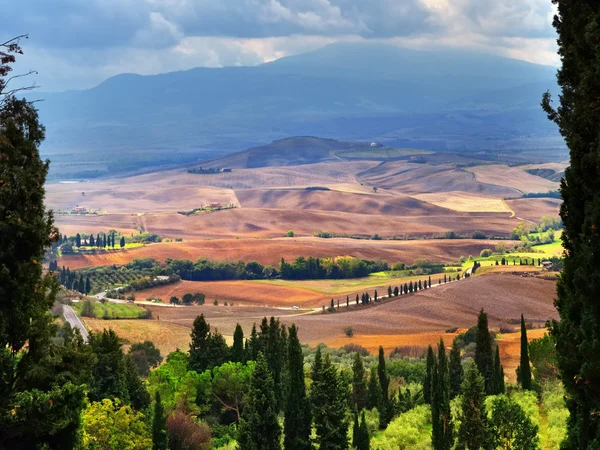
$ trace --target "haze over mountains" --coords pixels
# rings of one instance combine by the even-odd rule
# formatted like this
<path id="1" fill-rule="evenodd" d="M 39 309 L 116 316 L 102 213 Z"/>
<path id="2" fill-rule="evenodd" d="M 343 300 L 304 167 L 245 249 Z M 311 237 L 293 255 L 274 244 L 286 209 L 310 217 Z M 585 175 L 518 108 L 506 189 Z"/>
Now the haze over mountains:
<path id="1" fill-rule="evenodd" d="M 198 161 L 295 135 L 313 135 L 350 141 L 373 140 L 391 146 L 440 150 L 453 149 L 468 151 L 503 148 L 562 148 L 562 141 L 539 107 L 542 92 L 555 89 L 555 68 L 465 50 L 417 51 L 385 45 L 362 44 L 334 44 L 310 53 L 289 57 L 254 67 L 201 68 L 152 76 L 125 74 L 116 76 L 89 90 L 33 95 L 46 101 L 39 103 L 42 119 L 49 129 L 44 151 L 60 164 L 67 160 L 74 164 L 72 155 L 102 150 L 107 165 L 113 164 L 112 170 Z"/>

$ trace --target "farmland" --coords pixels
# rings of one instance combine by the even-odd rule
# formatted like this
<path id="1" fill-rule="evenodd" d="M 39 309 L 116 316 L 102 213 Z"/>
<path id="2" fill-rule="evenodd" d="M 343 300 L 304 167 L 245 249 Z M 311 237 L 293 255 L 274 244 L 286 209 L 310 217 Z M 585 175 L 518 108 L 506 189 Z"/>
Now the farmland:
<path id="1" fill-rule="evenodd" d="M 424 259 L 449 265 L 446 270 L 468 270 L 476 259 L 482 266 L 474 277 L 364 307 L 355 305 L 356 294 L 387 295 L 387 287 L 426 280 L 429 275 L 395 271 L 373 273 L 367 277 L 345 279 L 194 281 L 179 281 L 136 292 L 136 299 L 161 298 L 166 305 L 170 298 L 202 292 L 206 297 L 205 305 L 183 307 L 149 306 L 153 319 L 114 321 L 115 330 L 131 343 L 150 338 L 165 350 L 188 346 L 191 323 L 201 313 L 229 340 L 238 321 L 246 332 L 264 316 L 278 316 L 285 324 L 297 323 L 303 343 L 341 346 L 354 341 L 374 351 L 380 344 L 388 351 L 403 345 L 426 346 L 444 335 L 449 343 L 453 333 L 445 334 L 445 329 L 471 327 L 482 306 L 489 314 L 491 326 L 497 328 L 519 318 L 522 312 L 537 327 L 557 315 L 553 305 L 556 287 L 551 274 L 542 276 L 540 267 L 513 265 L 513 258 L 544 259 L 561 255 L 560 241 L 528 250 L 480 258 L 482 249 L 514 249 L 516 242 L 508 238 L 521 221 L 533 227 L 544 216 L 557 217 L 561 200 L 546 198 L 521 198 L 523 194 L 555 190 L 558 183 L 534 174 L 565 168 L 563 163 L 533 164 L 511 167 L 500 164 L 486 164 L 467 156 L 349 144 L 340 146 L 310 138 L 304 140 L 315 147 L 302 152 L 279 149 L 301 141 L 279 141 L 272 147 L 259 147 L 201 165 L 205 167 L 233 167 L 232 173 L 190 174 L 191 165 L 146 174 L 74 184 L 48 184 L 48 206 L 58 209 L 84 208 L 103 212 L 97 215 L 62 215 L 55 218 L 62 234 L 97 233 L 113 229 L 127 237 L 142 232 L 160 235 L 164 241 L 115 251 L 79 252 L 62 256 L 57 264 L 74 270 L 102 266 L 124 266 L 138 258 L 206 260 L 236 263 L 253 261 L 278 268 L 282 257 L 288 262 L 300 257 L 329 258 L 344 256 L 410 265 Z M 110 270 L 125 284 L 140 276 L 152 277 L 162 268 L 127 276 L 127 269 L 107 269 L 104 279 L 93 280 L 95 290 L 107 285 Z M 504 363 L 511 367 L 514 350 L 508 335 L 500 344 Z M 94 330 L 106 327 L 101 314 L 85 321 Z M 333 299 L 344 307 L 334 313 L 320 312 Z M 202 209 L 211 208 L 210 214 L 177 214 Z M 347 338 L 342 328 L 351 326 L 355 337 Z M 510 265 L 495 265 L 505 255 Z M 215 208 L 209 205 L 231 205 L 231 209 Z M 346 295 L 354 307 L 345 309 Z M 433 274 L 433 285 L 443 275 Z"/>

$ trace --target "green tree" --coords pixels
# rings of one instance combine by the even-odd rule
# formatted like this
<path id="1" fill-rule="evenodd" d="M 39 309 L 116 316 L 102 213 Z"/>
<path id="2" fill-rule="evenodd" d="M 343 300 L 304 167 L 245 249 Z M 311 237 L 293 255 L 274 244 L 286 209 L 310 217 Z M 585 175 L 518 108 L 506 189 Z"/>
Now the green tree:
<path id="1" fill-rule="evenodd" d="M 89 294 L 91 291 L 91 284 L 89 276 L 87 278 L 86 276 L 85 287 L 85 294 Z"/>
<path id="2" fill-rule="evenodd" d="M 480 373 L 484 378 L 485 382 L 485 392 L 489 395 L 494 393 L 494 363 L 492 349 L 492 339 L 488 327 L 488 317 L 482 308 L 479 314 L 478 318 L 476 338 L 475 362 Z"/>
<path id="3" fill-rule="evenodd" d="M 235 413 L 235 420 L 239 422 L 251 381 L 254 368 L 254 362 L 243 364 L 239 362 L 229 362 L 212 368 L 212 380 L 210 384 L 210 390 L 205 393 L 210 393 L 205 400 L 207 404 L 213 399 L 217 399 L 217 407 L 226 413 L 231 412 Z"/>
<path id="4" fill-rule="evenodd" d="M 79 233 L 77 233 L 76 236 L 75 240 L 76 244 L 76 245 L 78 248 L 81 247 L 82 242 L 81 241 L 81 237 Z"/>
<path id="5" fill-rule="evenodd" d="M 133 410 L 130 406 L 122 404 L 119 400 L 104 399 L 100 402 L 93 402 L 83 414 L 83 448 L 87 450 L 106 449 L 149 450 L 153 448 L 151 433 L 145 421 L 144 415 Z"/>
<path id="6" fill-rule="evenodd" d="M 370 450 L 370 435 L 367 423 L 366 424 L 365 412 L 363 409 L 360 420 L 359 422 L 359 416 L 357 411 L 355 411 L 354 416 L 353 434 L 352 441 L 352 447 L 357 450 Z"/>
<path id="7" fill-rule="evenodd" d="M 460 417 L 460 424 L 457 437 L 457 449 L 463 449 L 475 450 L 484 449 L 491 449 L 490 434 L 485 402 L 485 381 L 478 369 L 476 364 L 472 364 L 466 373 L 462 388 L 462 393 L 460 401 L 461 410 Z"/>
<path id="8" fill-rule="evenodd" d="M 528 346 L 527 331 L 523 315 L 521 315 L 521 349 L 519 371 L 519 380 L 521 384 L 523 389 L 528 390 L 532 390 L 532 383 L 531 370 L 529 358 Z"/>
<path id="9" fill-rule="evenodd" d="M 379 408 L 381 401 L 381 389 L 378 378 L 377 369 L 374 365 L 370 370 L 370 374 L 367 386 L 366 405 L 367 409 Z"/>
<path id="10" fill-rule="evenodd" d="M 287 378 L 288 382 L 287 399 L 286 399 L 284 419 L 284 448 L 287 450 L 308 450 L 312 449 L 312 444 L 310 439 L 312 423 L 311 407 L 309 399 L 306 392 L 304 373 L 304 359 L 300 342 L 298 338 L 296 325 L 292 325 L 289 330 L 288 343 L 288 362 L 287 366 L 288 374 Z"/>
<path id="11" fill-rule="evenodd" d="M 449 355 L 449 365 L 450 387 L 450 399 L 454 398 L 460 393 L 460 389 L 462 384 L 464 375 L 461 360 L 461 353 L 457 337 L 455 338 Z"/>
<path id="12" fill-rule="evenodd" d="M 537 450 L 540 448 L 539 443 L 538 428 L 525 413 L 523 409 L 515 402 L 504 396 L 500 396 L 493 400 L 492 409 L 492 414 L 490 424 L 490 430 L 494 444 L 494 448 L 499 448 L 509 450 Z"/>
<path id="13" fill-rule="evenodd" d="M 247 403 L 241 418 L 238 435 L 239 450 L 280 450 L 281 428 L 278 421 L 274 390 L 274 382 L 263 354 L 259 352 L 254 370 L 248 394 Z"/>
<path id="14" fill-rule="evenodd" d="M 318 348 L 312 369 L 313 381 L 311 389 L 311 398 L 317 442 L 320 450 L 344 450 L 348 448 L 348 426 L 346 414 L 347 410 L 347 391 L 340 379 L 337 372 L 328 355 L 323 360 L 320 348 Z"/>
<path id="15" fill-rule="evenodd" d="M 392 291 L 393 293 L 391 286 L 388 286 L 388 292 L 387 296 L 390 297 L 392 297 Z"/>
<path id="16" fill-rule="evenodd" d="M 168 444 L 166 425 L 166 417 L 159 392 L 157 391 L 155 395 L 155 400 L 152 425 L 152 450 L 167 450 Z"/>
<path id="17" fill-rule="evenodd" d="M 362 357 L 359 352 L 356 351 L 352 368 L 353 372 L 352 389 L 352 400 L 354 408 L 358 411 L 362 410 L 366 405 L 367 396 L 366 375 L 366 371 L 364 366 Z"/>
<path id="18" fill-rule="evenodd" d="M 454 430 L 450 407 L 450 386 L 448 362 L 445 349 L 444 343 L 441 338 L 438 347 L 438 355 L 432 379 L 432 395 L 431 402 L 432 424 L 432 445 L 435 450 L 447 450 L 451 449 L 454 443 Z"/>
<path id="19" fill-rule="evenodd" d="M 230 349 L 222 335 L 217 330 L 213 333 L 210 333 L 207 340 L 206 347 L 205 358 L 207 362 L 207 369 L 211 369 L 217 366 L 219 366 L 230 360 Z"/>
<path id="20" fill-rule="evenodd" d="M 384 351 L 380 345 L 379 351 L 377 371 L 381 394 L 379 407 L 378 408 L 380 415 L 380 429 L 385 429 L 393 417 L 393 410 L 389 396 L 389 389 L 390 379 L 387 373 Z"/>
<path id="21" fill-rule="evenodd" d="M 426 365 L 426 373 L 423 384 L 423 389 L 424 399 L 426 403 L 431 404 L 432 384 L 432 378 L 433 372 L 435 368 L 435 355 L 433 349 L 431 345 L 429 345 L 427 354 Z"/>
<path id="22" fill-rule="evenodd" d="M 558 373 L 556 351 L 556 346 L 553 336 L 549 334 L 545 334 L 542 338 L 534 339 L 529 342 L 529 354 L 533 370 L 533 374 L 536 382 L 541 383 L 557 379 Z"/>
<path id="23" fill-rule="evenodd" d="M 600 178 L 597 173 L 600 162 L 598 150 L 600 131 L 597 105 L 600 89 L 594 81 L 600 64 L 596 56 L 599 48 L 598 27 L 600 12 L 596 3 L 571 0 L 552 0 L 558 7 L 558 13 L 553 21 L 559 36 L 558 42 L 562 65 L 557 78 L 562 91 L 559 108 L 554 110 L 549 93 L 544 96 L 543 105 L 548 117 L 557 124 L 570 150 L 570 166 L 565 171 L 560 190 L 563 200 L 560 213 L 564 226 L 562 239 L 565 250 L 563 271 L 558 281 L 556 306 L 561 320 L 552 323 L 552 333 L 555 339 L 560 375 L 565 387 L 568 408 L 570 412 L 567 437 L 561 448 L 568 449 L 598 448 L 600 444 L 600 418 L 597 413 L 600 409 L 600 315 L 598 307 L 600 288 L 597 284 L 600 224 L 598 220 L 600 208 Z"/>
<path id="24" fill-rule="evenodd" d="M 207 343 L 210 332 L 210 325 L 206 322 L 203 313 L 194 320 L 191 336 L 191 340 L 189 352 L 189 370 L 193 370 L 199 373 L 204 372 L 208 367 L 208 361 L 206 357 Z"/>
<path id="25" fill-rule="evenodd" d="M 120 240 L 120 247 L 123 248 L 125 247 L 125 239 L 123 235 Z"/>
<path id="26" fill-rule="evenodd" d="M 503 368 L 501 362 L 500 355 L 499 346 L 496 346 L 496 351 L 494 359 L 493 387 L 493 394 L 496 395 L 505 393 L 505 388 L 504 373 Z"/>
<path id="27" fill-rule="evenodd" d="M 191 305 L 194 301 L 194 298 L 192 294 L 188 293 L 187 293 L 183 295 L 182 299 L 182 303 L 187 306 Z"/>
<path id="28" fill-rule="evenodd" d="M 231 354 L 231 360 L 234 362 L 245 362 L 244 339 L 244 334 L 241 326 L 238 322 L 234 331 L 233 340 L 233 344 Z"/>
<path id="29" fill-rule="evenodd" d="M 145 385 L 138 374 L 137 368 L 132 358 L 128 354 L 125 358 L 125 375 L 128 395 L 131 406 L 139 412 L 149 406 L 151 399 Z"/>
<path id="30" fill-rule="evenodd" d="M 156 368 L 163 360 L 159 349 L 155 347 L 154 343 L 150 341 L 145 341 L 142 343 L 135 343 L 131 345 L 128 354 L 131 357 L 137 368 L 138 374 L 141 376 L 148 376 L 150 368 Z"/>
<path id="31" fill-rule="evenodd" d="M 125 357 L 121 348 L 123 342 L 112 329 L 106 330 L 106 329 L 101 332 L 91 334 L 89 340 L 89 344 L 96 359 L 96 361 L 92 369 L 92 380 L 88 394 L 90 400 L 96 402 L 106 399 L 118 399 L 125 404 L 129 404 L 130 398 L 129 399 L 127 372 Z"/>

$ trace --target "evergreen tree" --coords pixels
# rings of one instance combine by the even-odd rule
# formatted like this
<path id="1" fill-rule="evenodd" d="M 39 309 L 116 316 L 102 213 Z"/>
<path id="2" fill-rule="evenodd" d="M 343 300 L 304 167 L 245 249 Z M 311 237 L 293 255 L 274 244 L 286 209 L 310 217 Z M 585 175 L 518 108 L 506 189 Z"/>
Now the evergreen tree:
<path id="1" fill-rule="evenodd" d="M 226 362 L 230 361 L 230 349 L 222 335 L 217 331 L 208 335 L 206 342 L 206 348 L 204 358 L 207 364 L 207 369 L 212 369 L 225 363 Z"/>
<path id="2" fill-rule="evenodd" d="M 91 291 L 91 284 L 89 276 L 86 278 L 85 287 L 85 294 L 89 294 Z"/>
<path id="3" fill-rule="evenodd" d="M 367 396 L 366 375 L 366 371 L 364 366 L 362 357 L 359 352 L 356 352 L 353 364 L 352 399 L 354 408 L 358 411 L 362 410 L 366 405 Z"/>
<path id="4" fill-rule="evenodd" d="M 231 360 L 234 362 L 245 362 L 244 339 L 244 334 L 241 326 L 238 322 L 234 332 L 233 339 L 233 343 L 231 355 Z"/>
<path id="5" fill-rule="evenodd" d="M 81 247 L 81 237 L 79 233 L 78 234 L 77 232 L 75 241 L 77 248 Z"/>
<path id="6" fill-rule="evenodd" d="M 378 378 L 377 369 L 373 366 L 370 370 L 370 374 L 367 386 L 366 405 L 367 409 L 379 408 L 380 404 L 381 394 L 381 389 Z"/>
<path id="7" fill-rule="evenodd" d="M 77 290 L 81 293 L 85 293 L 85 283 L 82 275 L 81 274 L 79 278 Z"/>
<path id="8" fill-rule="evenodd" d="M 457 449 L 467 449 L 471 450 L 488 449 L 492 448 L 486 409 L 485 402 L 485 382 L 478 370 L 476 364 L 472 364 L 466 373 L 464 382 L 462 387 L 460 425 L 458 432 Z"/>
<path id="9" fill-rule="evenodd" d="M 139 376 L 137 368 L 133 359 L 130 355 L 125 355 L 125 377 L 129 399 L 131 406 L 136 410 L 141 411 L 150 405 L 151 398 L 146 388 L 146 386 Z"/>
<path id="10" fill-rule="evenodd" d="M 424 399 L 427 404 L 431 404 L 432 378 L 433 373 L 435 366 L 435 357 L 433 349 L 431 345 L 428 348 L 426 363 L 426 373 L 425 378 L 423 384 L 423 389 Z"/>
<path id="11" fill-rule="evenodd" d="M 392 290 L 391 286 L 388 286 L 388 297 L 392 297 Z"/>
<path id="12" fill-rule="evenodd" d="M 519 380 L 524 390 L 532 390 L 532 379 L 529 358 L 528 346 L 527 331 L 523 315 L 521 315 L 521 346 L 520 363 L 519 367 L 520 371 L 520 375 Z"/>
<path id="13" fill-rule="evenodd" d="M 120 247 L 123 248 L 125 247 L 125 239 L 123 235 L 120 240 Z"/>
<path id="14" fill-rule="evenodd" d="M 102 244 L 101 238 L 99 232 L 96 237 L 96 245 L 98 248 L 101 247 L 101 242 Z"/>
<path id="15" fill-rule="evenodd" d="M 519 405 L 505 396 L 500 396 L 494 400 L 492 407 L 492 414 L 490 424 L 491 439 L 493 440 L 493 448 L 521 450 L 537 450 L 540 448 L 539 444 L 538 427 L 532 423 L 530 419 Z"/>
<path id="16" fill-rule="evenodd" d="M 246 403 L 240 422 L 238 434 L 239 450 L 280 450 L 281 427 L 279 423 L 274 391 L 274 383 L 264 356 L 259 352 L 256 362 L 250 385 Z"/>
<path id="17" fill-rule="evenodd" d="M 454 443 L 454 426 L 453 428 L 450 406 L 450 386 L 448 362 L 445 349 L 444 343 L 441 338 L 438 348 L 438 356 L 432 380 L 431 410 L 432 414 L 432 445 L 435 450 L 447 450 L 451 449 Z"/>
<path id="18" fill-rule="evenodd" d="M 429 276 L 428 281 L 428 288 L 431 288 L 431 276 Z"/>
<path id="19" fill-rule="evenodd" d="M 288 362 L 287 366 L 288 372 L 288 388 L 284 419 L 284 448 L 287 450 L 308 450 L 312 449 L 312 444 L 310 438 L 312 427 L 311 405 L 306 393 L 306 389 L 304 375 L 304 360 L 300 343 L 298 338 L 296 326 L 292 325 L 289 330 L 288 347 Z"/>
<path id="20" fill-rule="evenodd" d="M 400 292 L 398 287 L 397 285 L 394 289 L 394 296 L 398 296 Z"/>
<path id="21" fill-rule="evenodd" d="M 377 302 L 378 300 L 378 293 L 376 289 L 374 292 L 374 301 Z"/>
<path id="22" fill-rule="evenodd" d="M 111 238 L 111 248 L 114 248 L 115 246 L 115 235 L 116 234 L 112 233 Z"/>
<path id="23" fill-rule="evenodd" d="M 168 443 L 166 425 L 166 417 L 161 399 L 160 393 L 157 389 L 155 396 L 155 402 L 153 414 L 152 429 L 152 434 L 153 450 L 168 450 Z"/>
<path id="24" fill-rule="evenodd" d="M 89 344 L 95 357 L 96 361 L 92 369 L 92 380 L 88 394 L 89 401 L 100 401 L 105 398 L 114 399 L 119 398 L 125 405 L 130 403 L 128 385 L 127 370 L 125 356 L 121 348 L 123 342 L 112 329 L 106 330 L 106 329 L 101 332 L 91 334 L 89 340 Z"/>
<path id="25" fill-rule="evenodd" d="M 347 390 L 339 378 L 338 373 L 327 354 L 323 361 L 320 349 L 316 353 L 312 371 L 313 375 L 313 383 L 311 389 L 311 400 L 313 407 L 317 442 L 320 450 L 347 450 L 348 444 L 347 403 Z"/>
<path id="26" fill-rule="evenodd" d="M 390 380 L 387 372 L 384 351 L 380 345 L 378 359 L 378 366 L 377 370 L 381 396 L 380 399 L 380 405 L 378 408 L 380 415 L 380 419 L 379 423 L 380 429 L 385 429 L 393 417 L 393 409 L 390 402 L 389 395 L 389 386 Z"/>
<path id="27" fill-rule="evenodd" d="M 503 394 L 505 391 L 504 373 L 503 368 L 501 362 L 499 348 L 500 347 L 496 346 L 496 352 L 494 360 L 493 390 L 493 395 Z"/>
<path id="28" fill-rule="evenodd" d="M 492 345 L 492 339 L 488 327 L 488 323 L 487 312 L 486 314 L 482 308 L 478 317 L 476 339 L 475 362 L 479 371 L 484 378 L 485 382 L 485 390 L 488 395 L 494 394 L 494 375 Z"/>
<path id="29" fill-rule="evenodd" d="M 262 351 L 257 333 L 256 324 L 253 325 L 250 338 L 248 343 L 249 351 L 249 359 L 254 361 L 258 357 L 258 353 Z"/>
<path id="30" fill-rule="evenodd" d="M 356 304 L 359 304 L 359 296 L 360 295 L 356 294 Z"/>
<path id="31" fill-rule="evenodd" d="M 406 282 L 404 285 L 404 294 L 408 294 L 409 290 L 408 289 L 408 285 Z"/>
<path id="32" fill-rule="evenodd" d="M 450 387 L 450 399 L 454 398 L 460 393 L 460 389 L 463 382 L 464 375 L 461 360 L 461 355 L 457 337 L 455 338 L 449 355 L 449 365 Z"/>
<path id="33" fill-rule="evenodd" d="M 188 369 L 201 373 L 205 371 L 208 367 L 208 361 L 206 356 L 208 340 L 210 332 L 210 325 L 206 322 L 203 313 L 194 320 L 191 336 L 191 340 L 189 352 Z"/>
<path id="34" fill-rule="evenodd" d="M 89 246 L 95 246 L 95 243 L 94 236 L 92 233 L 90 236 Z"/>
<path id="35" fill-rule="evenodd" d="M 363 410 L 361 415 L 361 419 L 359 423 L 359 416 L 357 411 L 355 411 L 354 416 L 354 422 L 353 433 L 352 446 L 357 450 L 370 450 L 370 437 L 368 427 L 366 421 L 365 415 L 365 411 Z"/>

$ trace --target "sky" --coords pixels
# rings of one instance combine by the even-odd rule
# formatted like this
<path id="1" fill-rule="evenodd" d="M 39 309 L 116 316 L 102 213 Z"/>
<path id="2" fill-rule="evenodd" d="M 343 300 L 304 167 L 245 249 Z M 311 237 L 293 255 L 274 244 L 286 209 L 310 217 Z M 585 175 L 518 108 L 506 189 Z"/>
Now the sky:
<path id="1" fill-rule="evenodd" d="M 334 42 L 373 41 L 414 48 L 465 47 L 542 64 L 557 65 L 556 36 L 551 22 L 556 11 L 550 0 L 0 0 L 0 9 L 6 19 L 0 32 L 0 40 L 27 33 L 30 39 L 23 41 L 24 56 L 20 57 L 16 71 L 36 70 L 35 82 L 43 92 L 93 87 L 109 77 L 121 73 L 155 74 L 201 66 L 214 67 L 259 64 L 283 57 L 313 50 Z"/>

